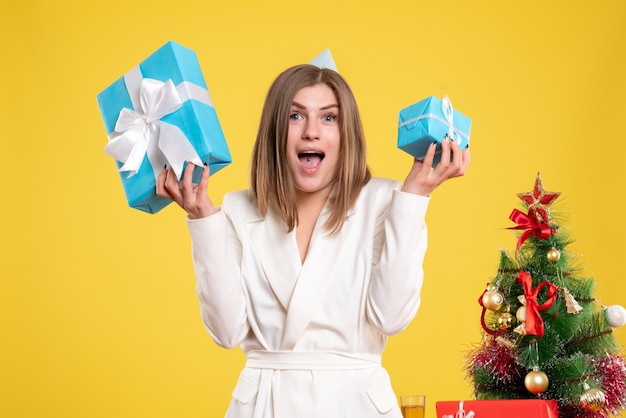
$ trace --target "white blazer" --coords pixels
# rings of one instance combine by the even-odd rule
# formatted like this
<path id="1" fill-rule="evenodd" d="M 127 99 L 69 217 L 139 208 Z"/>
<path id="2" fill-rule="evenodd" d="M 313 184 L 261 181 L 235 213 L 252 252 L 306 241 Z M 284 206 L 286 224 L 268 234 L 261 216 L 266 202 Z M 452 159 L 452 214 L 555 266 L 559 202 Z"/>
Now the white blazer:
<path id="1" fill-rule="evenodd" d="M 331 236 L 322 228 L 328 216 L 327 208 L 323 209 L 314 230 L 305 262 L 301 263 L 294 230 L 289 232 L 281 218 L 271 210 L 264 219 L 247 191 L 226 194 L 220 212 L 210 217 L 187 221 L 193 244 L 193 258 L 203 322 L 214 340 L 220 346 L 230 348 L 240 345 L 247 356 L 247 363 L 235 388 L 227 416 L 240 418 L 401 417 L 388 375 L 379 362 L 389 335 L 397 334 L 409 325 L 418 310 L 423 276 L 422 265 L 427 245 L 425 215 L 429 198 L 401 192 L 397 181 L 374 178 L 363 189 L 339 233 Z"/>

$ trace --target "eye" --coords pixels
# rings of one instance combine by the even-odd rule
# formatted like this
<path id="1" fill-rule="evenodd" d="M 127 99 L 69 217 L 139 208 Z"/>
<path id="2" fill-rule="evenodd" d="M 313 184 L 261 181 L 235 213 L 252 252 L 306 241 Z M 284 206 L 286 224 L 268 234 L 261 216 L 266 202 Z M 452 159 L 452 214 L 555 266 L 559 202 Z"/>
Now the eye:
<path id="1" fill-rule="evenodd" d="M 301 120 L 303 117 L 300 113 L 296 112 L 290 114 L 289 119 L 292 120 L 296 121 L 297 120 Z"/>
<path id="2" fill-rule="evenodd" d="M 325 116 L 324 114 L 323 120 L 326 122 L 333 122 L 337 119 L 337 115 L 333 114 L 326 114 Z"/>

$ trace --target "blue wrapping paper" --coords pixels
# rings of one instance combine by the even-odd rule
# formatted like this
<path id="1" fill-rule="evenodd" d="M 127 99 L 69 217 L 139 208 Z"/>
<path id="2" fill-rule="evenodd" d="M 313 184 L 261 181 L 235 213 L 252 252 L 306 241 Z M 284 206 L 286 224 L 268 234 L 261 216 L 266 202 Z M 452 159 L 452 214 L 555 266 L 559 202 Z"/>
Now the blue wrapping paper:
<path id="1" fill-rule="evenodd" d="M 469 146 L 471 121 L 468 117 L 455 110 L 446 96 L 443 101 L 434 96 L 430 96 L 399 111 L 398 137 L 397 146 L 419 160 L 423 159 L 431 143 L 437 142 L 437 148 L 434 160 L 433 167 L 438 164 L 441 158 L 441 142 L 447 134 L 456 141 L 463 150 Z"/>
<path id="2" fill-rule="evenodd" d="M 156 176 L 166 164 L 174 168 L 178 176 L 188 160 L 198 165 L 208 164 L 212 175 L 231 163 L 232 159 L 197 58 L 195 52 L 174 42 L 170 41 L 96 96 L 109 140 L 105 152 L 113 156 L 131 154 L 135 162 L 115 160 L 129 206 L 150 213 L 156 213 L 172 201 L 156 195 Z M 164 109 L 159 109 L 166 95 L 163 91 L 171 95 L 174 104 Z M 203 168 L 198 166 L 194 172 L 194 182 L 198 182 Z M 117 152 L 108 151 L 113 145 L 117 145 Z M 123 124 L 125 117 L 130 118 L 130 123 Z"/>

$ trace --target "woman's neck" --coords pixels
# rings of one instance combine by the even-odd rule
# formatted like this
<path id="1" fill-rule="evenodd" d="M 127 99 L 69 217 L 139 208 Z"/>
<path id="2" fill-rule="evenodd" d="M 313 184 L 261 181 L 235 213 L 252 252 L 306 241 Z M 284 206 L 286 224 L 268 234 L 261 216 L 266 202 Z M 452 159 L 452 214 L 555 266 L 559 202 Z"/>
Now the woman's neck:
<path id="1" fill-rule="evenodd" d="M 331 187 L 314 193 L 309 193 L 297 192 L 296 199 L 296 206 L 298 214 L 298 222 L 296 226 L 296 236 L 301 262 L 304 263 L 308 250 L 312 234 L 320 214 L 331 192 Z"/>

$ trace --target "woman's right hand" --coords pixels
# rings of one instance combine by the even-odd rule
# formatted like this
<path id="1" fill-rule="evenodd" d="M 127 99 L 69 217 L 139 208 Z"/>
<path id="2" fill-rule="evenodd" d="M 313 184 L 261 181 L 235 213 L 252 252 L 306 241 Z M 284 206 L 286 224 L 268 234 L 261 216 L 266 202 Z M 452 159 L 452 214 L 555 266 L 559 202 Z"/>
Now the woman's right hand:
<path id="1" fill-rule="evenodd" d="M 411 169 L 403 185 L 403 191 L 425 196 L 429 196 L 437 187 L 447 180 L 464 175 L 468 168 L 470 163 L 470 157 L 469 148 L 461 150 L 457 142 L 449 139 L 446 136 L 441 142 L 441 158 L 439 164 L 433 169 L 431 169 L 436 149 L 436 144 L 434 141 L 430 146 L 422 163 L 415 158 Z"/>
<path id="2" fill-rule="evenodd" d="M 188 161 L 181 180 L 179 182 L 172 168 L 165 168 L 158 176 L 156 180 L 156 192 L 158 196 L 170 199 L 176 203 L 187 212 L 189 218 L 194 219 L 203 218 L 216 213 L 220 210 L 214 206 L 207 194 L 209 174 L 209 167 L 205 166 L 202 171 L 201 179 L 199 183 L 194 185 L 192 181 L 193 173 L 196 165 Z"/>

